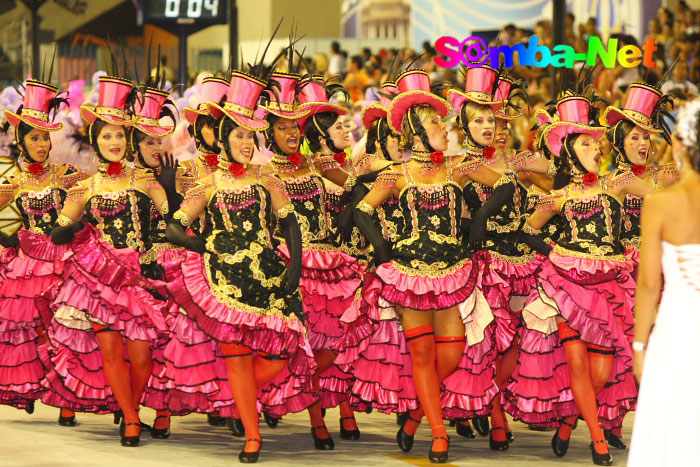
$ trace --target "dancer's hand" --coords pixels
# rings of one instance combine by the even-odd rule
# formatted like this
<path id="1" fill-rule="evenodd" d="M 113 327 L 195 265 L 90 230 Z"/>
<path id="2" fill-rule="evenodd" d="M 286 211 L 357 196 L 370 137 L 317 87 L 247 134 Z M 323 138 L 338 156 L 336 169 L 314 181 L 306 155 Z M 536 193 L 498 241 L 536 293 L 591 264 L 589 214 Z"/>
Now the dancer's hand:
<path id="1" fill-rule="evenodd" d="M 165 152 L 159 156 L 161 163 L 160 171 L 154 171 L 157 180 L 165 190 L 176 190 L 176 176 L 178 165 L 177 161 L 172 154 Z"/>

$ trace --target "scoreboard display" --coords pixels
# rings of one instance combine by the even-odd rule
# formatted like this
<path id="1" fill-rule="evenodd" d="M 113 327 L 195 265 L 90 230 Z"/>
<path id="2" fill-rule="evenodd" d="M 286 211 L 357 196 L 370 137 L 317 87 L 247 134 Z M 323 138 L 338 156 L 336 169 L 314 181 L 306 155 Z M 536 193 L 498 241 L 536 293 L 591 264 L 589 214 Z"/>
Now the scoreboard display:
<path id="1" fill-rule="evenodd" d="M 227 4 L 230 0 L 141 0 L 144 23 L 153 23 L 192 24 L 227 24 Z"/>

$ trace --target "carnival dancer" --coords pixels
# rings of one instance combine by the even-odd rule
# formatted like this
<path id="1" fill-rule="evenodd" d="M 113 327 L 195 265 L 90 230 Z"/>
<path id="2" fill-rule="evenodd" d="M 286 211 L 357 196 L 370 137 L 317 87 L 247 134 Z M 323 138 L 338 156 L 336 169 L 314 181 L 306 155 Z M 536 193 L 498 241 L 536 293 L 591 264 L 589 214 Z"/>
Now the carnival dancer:
<path id="1" fill-rule="evenodd" d="M 174 323 L 172 342 L 167 346 L 165 357 L 167 361 L 166 377 L 173 378 L 168 396 L 168 407 L 179 414 L 194 412 L 206 412 L 209 425 L 217 426 L 228 425 L 234 436 L 241 437 L 246 435 L 241 419 L 236 415 L 225 364 L 216 360 L 216 356 L 219 346 L 212 338 L 197 328 L 195 323 L 184 316 L 181 311 Z M 206 77 L 201 83 L 201 101 L 196 108 L 185 107 L 182 112 L 189 123 L 188 131 L 194 140 L 198 155 L 196 159 L 182 163 L 187 169 L 187 175 L 192 176 L 192 182 L 205 179 L 218 169 L 221 151 L 216 142 L 216 130 L 218 126 L 218 119 L 213 117 L 209 109 L 209 102 L 222 104 L 226 99 L 229 89 L 230 80 L 217 77 Z M 196 353 L 200 354 L 197 361 L 205 361 L 201 354 L 207 354 L 209 362 L 216 367 L 216 381 L 211 381 L 211 373 L 187 371 L 192 362 L 190 356 Z M 184 251 L 169 251 L 160 255 L 162 261 L 176 265 L 184 258 Z M 188 230 L 197 235 L 202 235 L 205 219 L 204 211 L 190 226 Z M 179 273 L 179 268 L 163 264 L 164 268 L 170 275 Z M 175 281 L 175 277 L 167 276 L 166 281 L 171 282 Z M 189 352 L 179 350 L 180 345 L 185 346 Z M 221 411 L 225 412 L 228 416 L 221 416 Z"/>
<path id="2" fill-rule="evenodd" d="M 172 134 L 175 128 L 175 116 L 170 108 L 173 104 L 169 97 L 169 92 L 162 90 L 164 84 L 163 80 L 159 83 L 149 78 L 139 91 L 134 107 L 133 125 L 129 135 L 129 148 L 131 153 L 135 155 L 137 166 L 153 174 L 165 190 L 168 201 L 168 211 L 177 211 L 182 200 L 183 195 L 192 184 L 192 177 L 185 176 L 184 169 L 178 173 L 173 158 L 162 151 L 162 140 Z M 164 333 L 159 340 L 157 346 L 152 347 L 153 370 L 142 398 L 139 402 L 156 410 L 156 417 L 151 433 L 152 438 L 167 439 L 170 435 L 170 414 L 167 403 L 169 388 L 169 384 L 165 375 L 164 348 L 171 337 L 171 333 Z M 149 234 L 149 249 L 140 255 L 141 270 L 144 277 L 154 280 L 164 280 L 161 266 L 158 262 L 158 252 L 172 247 L 165 238 L 166 220 L 152 202 L 151 206 Z M 166 126 L 160 122 L 165 118 L 169 118 L 173 124 Z M 152 293 L 164 301 L 166 298 L 157 292 Z"/>
<path id="3" fill-rule="evenodd" d="M 516 336 L 520 321 L 519 312 L 535 283 L 535 277 L 544 258 L 519 241 L 519 232 L 526 211 L 528 190 L 519 182 L 512 193 L 501 191 L 503 198 L 493 198 L 492 189 L 473 182 L 465 185 L 464 198 L 471 215 L 470 237 L 478 240 L 473 247 L 486 250 L 488 259 L 483 272 L 482 288 L 496 319 L 495 333 L 491 335 L 497 353 L 495 382 L 501 388 L 511 374 L 518 358 Z M 493 145 L 497 135 L 505 132 L 497 129 L 518 116 L 509 108 L 517 108 L 514 103 L 517 96 L 522 96 L 522 84 L 515 82 L 504 73 L 499 77 L 499 71 L 484 66 L 465 70 L 465 91 L 448 90 L 448 97 L 459 117 L 458 122 L 465 135 L 465 160 L 478 161 L 498 173 L 509 174 L 516 180 L 516 173 L 523 170 L 554 175 L 554 165 L 530 151 L 497 151 Z M 513 436 L 504 413 L 503 413 L 500 394 L 494 401 L 491 417 L 492 426 L 488 444 L 492 450 L 507 450 Z M 478 419 L 475 424 L 479 430 L 480 424 Z"/>
<path id="4" fill-rule="evenodd" d="M 648 181 L 656 191 L 678 179 L 677 169 L 673 163 L 657 166 L 648 160 L 653 150 L 650 135 L 658 132 L 670 144 L 670 131 L 665 120 L 670 116 L 665 108 L 671 97 L 662 95 L 660 88 L 662 81 L 653 86 L 642 82 L 630 84 L 622 109 L 612 106 L 607 107 L 603 116 L 604 122 L 611 128 L 606 134 L 613 147 L 614 161 L 619 170 L 631 171 L 638 177 Z M 624 201 L 623 225 L 621 238 L 626 254 L 636 270 L 641 239 L 639 230 L 642 198 L 627 194 Z"/>
<path id="5" fill-rule="evenodd" d="M 102 381 L 70 380 L 76 376 L 64 366 L 65 374 L 55 373 L 66 392 L 60 395 L 79 403 L 87 398 L 95 411 L 105 411 L 105 405 L 111 408 L 110 395 L 115 397 L 124 417 L 120 427 L 121 445 L 130 447 L 138 446 L 142 427 L 138 414 L 139 402 L 152 372 L 151 345 L 156 346 L 163 332 L 167 331 L 162 302 L 149 293 L 159 286 L 141 275 L 139 255 L 149 249 L 151 203 L 155 203 L 162 215 L 168 213 L 166 193 L 154 177 L 124 164 L 128 143 L 127 127 L 133 120 L 126 110 L 127 102 L 135 90 L 129 80 L 110 76 L 100 78 L 100 95 L 97 106 L 81 106 L 81 114 L 88 126 L 87 133 L 101 163 L 99 173 L 81 182 L 68 192 L 66 203 L 51 234 L 52 241 L 58 245 L 69 244 L 70 256 L 65 258 L 63 282 L 51 305 L 67 339 L 74 338 L 72 342 L 60 342 L 63 352 L 78 352 L 83 360 L 91 353 L 91 379 L 107 378 L 110 392 Z M 124 356 L 125 339 L 129 360 L 128 366 Z M 98 349 L 102 357 L 100 362 L 93 353 Z M 82 365 L 81 370 L 90 371 Z"/>
<path id="6" fill-rule="evenodd" d="M 257 101 L 269 78 L 266 69 L 259 65 L 248 73 L 234 72 L 224 107 L 209 102 L 210 112 L 223 114 L 217 130 L 217 140 L 221 150 L 220 168 L 188 192 L 180 210 L 174 215 L 167 232 L 169 240 L 190 249 L 181 265 L 181 273 L 169 286 L 170 292 L 201 330 L 218 342 L 227 365 L 229 379 L 238 411 L 245 427 L 246 445 L 239 455 L 241 463 L 257 462 L 262 442 L 258 424 L 258 389 L 267 385 L 268 391 L 261 390 L 261 404 L 278 416 L 290 411 L 300 411 L 316 401 L 312 381 L 316 367 L 305 329 L 298 286 L 302 262 L 302 235 L 283 182 L 263 168 L 249 165 L 255 145 L 255 132 L 264 130 L 269 123 L 254 116 Z M 278 219 L 290 257 L 290 269 L 277 254 L 273 234 L 276 223 L 273 212 Z M 196 217 L 206 209 L 208 226 L 200 237 L 186 235 L 185 231 Z"/>
<path id="7" fill-rule="evenodd" d="M 502 177 L 480 164 L 462 163 L 441 153 L 447 148 L 447 131 L 442 119 L 450 110 L 450 104 L 431 92 L 429 76 L 424 71 L 411 69 L 400 74 L 397 84 L 400 94 L 393 99 L 388 114 L 388 122 L 394 131 L 401 134 L 401 145 L 411 156 L 410 161 L 380 173 L 371 191 L 356 207 L 354 221 L 373 246 L 377 269 L 365 278 L 362 294 L 367 317 L 375 323 L 380 322 L 379 307 L 393 306 L 400 318 L 412 361 L 412 377 L 421 407 L 411 412 L 408 419 L 397 434 L 397 443 L 406 453 L 412 448 L 415 431 L 425 413 L 433 431 L 433 442 L 429 456 L 431 462 L 446 462 L 449 442 L 443 422 L 440 385 L 469 355 L 479 357 L 489 352 L 490 344 L 483 334 L 494 318 L 478 286 L 479 267 L 472 262 L 466 243 L 461 238 L 462 187 L 468 179 L 478 180 L 488 186 L 513 185 L 508 177 Z M 472 412 L 486 411 L 497 391 L 492 374 L 487 369 L 462 380 L 461 394 L 443 397 L 442 406 L 456 418 L 468 418 Z M 405 222 L 393 249 L 375 226 L 372 217 L 376 208 L 393 195 L 397 198 Z M 348 336 L 358 341 L 356 353 L 360 352 L 370 333 L 360 333 L 365 317 L 361 316 L 349 324 Z"/>
<path id="8" fill-rule="evenodd" d="M 342 252 L 334 242 L 331 227 L 328 222 L 325 200 L 328 180 L 323 177 L 309 156 L 303 156 L 299 152 L 301 134 L 298 119 L 307 115 L 311 112 L 300 109 L 296 103 L 296 90 L 300 77 L 298 73 L 276 73 L 271 78 L 279 84 L 276 94 L 270 92 L 270 99 L 265 107 L 269 124 L 266 134 L 267 147 L 274 154 L 270 164 L 274 172 L 283 180 L 299 221 L 302 233 L 303 253 L 300 288 L 304 302 L 304 316 L 312 348 L 317 349 L 316 356 L 319 373 L 332 367 L 335 355 L 329 348 L 339 337 L 336 329 L 338 310 L 342 303 L 353 297 L 361 281 L 362 267 L 356 259 Z M 309 407 L 312 435 L 316 449 L 329 450 L 334 448 L 334 442 L 327 430 L 323 417 L 321 403 Z M 341 180 L 339 184 L 349 192 L 357 178 L 345 174 L 333 158 L 329 156 L 335 165 L 326 160 L 317 160 L 322 169 L 334 171 L 347 178 L 345 186 Z M 351 409 L 341 424 L 341 437 L 346 438 L 358 438 L 359 434 Z M 348 388 L 347 380 L 333 377 L 331 381 L 342 384 L 341 389 L 331 388 L 343 399 Z M 321 393 L 319 374 L 314 376 L 315 389 Z M 282 255 L 288 256 L 286 245 L 281 245 Z"/>
<path id="9" fill-rule="evenodd" d="M 52 146 L 49 132 L 61 129 L 62 124 L 53 122 L 60 105 L 66 101 L 54 86 L 37 80 L 28 80 L 24 86 L 24 102 L 16 112 L 5 110 L 8 128 L 11 124 L 19 155 L 19 175 L 9 177 L 8 183 L 0 184 L 0 210 L 13 201 L 22 216 L 22 226 L 16 234 L 3 238 L 2 280 L 0 284 L 0 403 L 24 409 L 29 413 L 34 412 L 34 402 L 47 392 L 41 383 L 46 371 L 40 360 L 39 346 L 46 342 L 42 317 L 34 299 L 61 280 L 60 260 L 66 251 L 66 247 L 56 246 L 50 242 L 49 234 L 65 201 L 67 190 L 80 179 L 81 173 L 65 165 L 55 166 L 50 160 Z M 59 425 L 75 426 L 74 412 L 64 408 L 59 417 Z"/>
<path id="10" fill-rule="evenodd" d="M 553 216 L 558 213 L 565 217 L 564 232 L 554 249 L 530 235 L 523 236 L 529 244 L 550 257 L 544 264 L 538 280 L 538 298 L 523 309 L 523 320 L 530 329 L 539 330 L 543 338 L 528 343 L 530 353 L 536 346 L 541 352 L 541 365 L 556 372 L 556 351 L 564 348 L 571 384 L 564 384 L 561 376 L 557 378 L 561 385 L 555 389 L 560 395 L 555 398 L 540 396 L 529 404 L 533 410 L 543 410 L 560 416 L 571 410 L 569 392 L 573 395 L 577 409 L 588 425 L 592 440 L 590 447 L 593 460 L 596 465 L 612 465 L 612 459 L 601 427 L 611 429 L 619 425 L 625 413 L 635 408 L 636 392 L 632 371 L 632 355 L 630 346 L 634 327 L 632 312 L 634 285 L 619 240 L 622 215 L 622 197 L 629 193 L 642 196 L 649 191 L 647 184 L 637 178 L 632 171 L 616 171 L 605 177 L 598 177 L 601 154 L 598 143 L 605 130 L 594 118 L 591 101 L 583 95 L 586 79 L 583 71 L 584 79 L 580 80 L 575 90 L 566 92 L 557 103 L 559 119 L 547 127 L 545 136 L 550 150 L 560 156 L 571 177 L 569 185 L 546 197 L 524 227 L 524 234 L 535 234 Z M 563 419 L 552 441 L 552 448 L 557 456 L 565 455 L 578 413 Z M 606 403 L 599 412 L 596 396 Z M 559 344 L 551 336 L 558 328 Z M 552 406 L 568 404 L 566 411 Z M 545 344 L 554 347 L 545 350 Z"/>

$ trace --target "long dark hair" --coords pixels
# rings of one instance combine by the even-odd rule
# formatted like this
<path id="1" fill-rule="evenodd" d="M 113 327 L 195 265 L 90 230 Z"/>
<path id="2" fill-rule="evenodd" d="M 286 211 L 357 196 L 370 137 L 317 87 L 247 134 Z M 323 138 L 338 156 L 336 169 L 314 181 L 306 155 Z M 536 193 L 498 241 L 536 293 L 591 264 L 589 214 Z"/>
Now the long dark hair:
<path id="1" fill-rule="evenodd" d="M 304 138 L 308 141 L 311 151 L 316 152 L 321 151 L 321 139 L 325 138 L 327 146 L 333 153 L 337 153 L 341 152 L 334 144 L 327 130 L 334 125 L 340 117 L 336 112 L 323 112 L 315 114 L 304 123 Z"/>
<path id="2" fill-rule="evenodd" d="M 28 164 L 32 163 L 37 161 L 32 160 L 27 149 L 24 141 L 26 136 L 35 129 L 35 128 L 24 122 L 20 121 L 19 125 L 16 127 L 15 132 L 17 150 L 24 160 L 24 162 Z M 49 152 L 51 149 L 51 143 L 50 141 Z"/>
<path id="3" fill-rule="evenodd" d="M 212 146 L 206 143 L 205 139 L 202 133 L 202 128 L 205 126 L 211 127 L 215 133 L 218 123 L 217 119 L 209 114 L 205 114 L 203 115 L 198 115 L 193 124 L 188 126 L 188 132 L 193 138 L 198 149 L 201 147 L 208 153 L 219 154 L 221 149 L 215 144 Z"/>
<path id="4" fill-rule="evenodd" d="M 384 158 L 391 161 L 391 157 L 387 148 L 387 142 L 388 138 L 391 134 L 391 132 L 386 118 L 379 118 L 372 123 L 367 133 L 367 138 L 365 152 L 369 154 L 376 154 L 376 143 L 378 142 Z"/>

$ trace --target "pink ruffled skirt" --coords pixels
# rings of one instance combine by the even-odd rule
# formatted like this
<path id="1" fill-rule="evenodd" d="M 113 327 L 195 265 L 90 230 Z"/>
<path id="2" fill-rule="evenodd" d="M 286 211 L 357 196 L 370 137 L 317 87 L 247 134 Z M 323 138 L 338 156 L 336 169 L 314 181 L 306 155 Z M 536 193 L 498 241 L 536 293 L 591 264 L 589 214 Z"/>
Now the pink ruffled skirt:
<path id="1" fill-rule="evenodd" d="M 215 297 L 208 282 L 203 257 L 191 251 L 175 250 L 161 256 L 160 260 L 165 269 L 168 289 L 176 305 L 187 313 L 177 312 L 170 325 L 174 336 L 165 349 L 165 377 L 171 382 L 167 405 L 175 413 L 218 411 L 223 416 L 232 416 L 234 404 L 228 380 L 226 364 L 222 357 L 220 343 L 235 343 L 245 345 L 254 351 L 289 358 L 287 367 L 270 382 L 258 390 L 259 409 L 279 417 L 287 413 L 303 410 L 318 400 L 313 389 L 312 378 L 316 366 L 304 325 L 293 315 L 283 316 L 272 313 L 256 313 L 224 304 Z"/>
<path id="2" fill-rule="evenodd" d="M 60 282 L 61 266 L 60 259 L 66 251 L 65 247 L 53 245 L 48 236 L 22 229 L 18 234 L 20 245 L 19 249 L 5 249 L 0 258 L 0 331 L 0 404 L 12 405 L 18 408 L 25 408 L 28 402 L 38 399 L 46 390 L 40 385 L 46 371 L 40 357 L 39 342 L 39 334 L 43 325 L 39 311 L 35 303 L 35 298 L 51 287 Z"/>
<path id="3" fill-rule="evenodd" d="M 633 357 L 631 348 L 634 332 L 633 306 L 635 285 L 626 264 L 615 261 L 574 258 L 551 253 L 549 261 L 543 265 L 539 283 L 539 294 L 522 312 L 527 328 L 539 334 L 524 333 L 521 346 L 524 356 L 508 385 L 509 399 L 507 407 L 524 420 L 522 413 L 532 410 L 543 424 L 572 412 L 570 402 L 573 398 L 567 383 L 568 368 L 564 371 L 563 351 L 556 336 L 556 316 L 559 315 L 566 320 L 569 327 L 581 334 L 582 341 L 599 346 L 613 348 L 615 352 L 612 373 L 603 390 L 598 394 L 599 418 L 604 429 L 611 429 L 621 426 L 624 415 L 635 407 L 637 391 L 633 373 Z M 551 387 L 557 388 L 560 397 L 555 397 Z"/>

